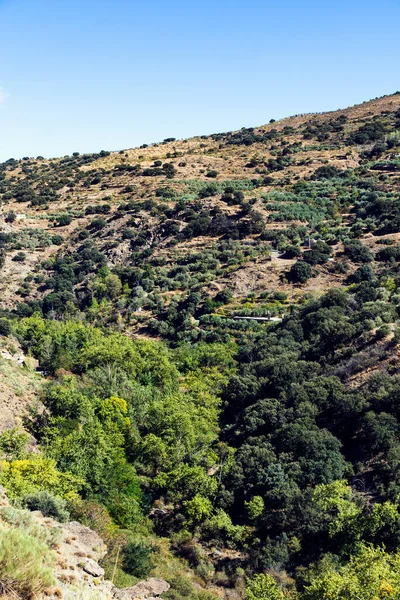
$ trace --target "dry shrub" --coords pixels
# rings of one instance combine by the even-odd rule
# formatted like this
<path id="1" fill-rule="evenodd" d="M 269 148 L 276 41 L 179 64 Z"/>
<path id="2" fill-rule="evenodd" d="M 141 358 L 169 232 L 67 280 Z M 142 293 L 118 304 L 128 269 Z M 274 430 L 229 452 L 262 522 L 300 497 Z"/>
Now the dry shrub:
<path id="1" fill-rule="evenodd" d="M 0 533 L 0 595 L 8 595 L 28 600 L 38 596 L 55 583 L 52 572 L 53 554 L 45 543 L 21 529 L 11 529 L 1 528 Z"/>

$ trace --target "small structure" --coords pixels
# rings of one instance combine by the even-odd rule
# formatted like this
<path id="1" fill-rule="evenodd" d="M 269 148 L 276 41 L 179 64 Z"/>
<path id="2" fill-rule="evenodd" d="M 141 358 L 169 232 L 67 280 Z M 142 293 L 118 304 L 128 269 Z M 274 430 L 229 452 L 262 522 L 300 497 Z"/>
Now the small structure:
<path id="1" fill-rule="evenodd" d="M 283 316 L 280 317 L 276 316 L 261 317 L 245 316 L 234 316 L 234 319 L 239 320 L 254 320 L 259 321 L 276 322 L 280 322 L 283 320 Z"/>

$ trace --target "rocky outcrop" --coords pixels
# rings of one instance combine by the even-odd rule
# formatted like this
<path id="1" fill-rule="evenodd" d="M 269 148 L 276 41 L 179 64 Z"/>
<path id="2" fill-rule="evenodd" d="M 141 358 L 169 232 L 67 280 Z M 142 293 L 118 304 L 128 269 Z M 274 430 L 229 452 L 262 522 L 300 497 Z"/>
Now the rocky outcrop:
<path id="1" fill-rule="evenodd" d="M 46 595 L 47 600 L 58 600 L 61 593 L 64 600 L 73 600 L 84 597 L 93 600 L 160 600 L 161 594 L 169 589 L 170 585 L 162 579 L 152 578 L 142 581 L 131 587 L 122 589 L 116 588 L 111 581 L 104 579 L 105 572 L 98 562 L 106 555 L 107 548 L 99 535 L 89 528 L 75 521 L 61 524 L 52 518 L 43 516 L 40 511 L 31 511 L 29 517 L 38 529 L 50 529 L 56 537 L 57 541 L 54 547 L 56 558 L 54 566 L 54 575 L 57 581 L 54 594 L 50 589 Z M 0 522 L 9 527 L 21 513 L 21 521 L 26 518 L 28 512 L 12 508 L 4 488 L 0 486 Z M 6 513 L 15 510 L 14 520 L 6 519 Z"/>
<path id="2" fill-rule="evenodd" d="M 153 600 L 158 597 L 164 592 L 168 591 L 170 585 L 164 580 L 156 578 L 150 578 L 129 588 L 117 589 L 114 590 L 114 598 L 121 600 Z"/>

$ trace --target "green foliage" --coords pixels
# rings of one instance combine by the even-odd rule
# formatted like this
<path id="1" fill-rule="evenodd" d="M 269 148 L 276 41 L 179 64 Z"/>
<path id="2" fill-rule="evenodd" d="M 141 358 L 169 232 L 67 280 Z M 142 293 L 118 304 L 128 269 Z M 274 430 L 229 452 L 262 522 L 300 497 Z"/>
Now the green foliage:
<path id="1" fill-rule="evenodd" d="M 15 262 L 24 262 L 26 258 L 26 254 L 23 252 L 19 252 L 11 259 Z"/>
<path id="2" fill-rule="evenodd" d="M 171 587 L 167 592 L 163 594 L 163 597 L 172 600 L 216 600 L 217 596 L 206 590 L 200 589 L 196 586 L 187 578 L 181 575 L 177 575 L 169 580 Z"/>
<path id="3" fill-rule="evenodd" d="M 213 510 L 213 506 L 211 501 L 207 498 L 203 497 L 199 494 L 196 494 L 192 499 L 184 502 L 185 511 L 190 521 L 196 523 L 203 521 L 211 516 Z"/>
<path id="4" fill-rule="evenodd" d="M 72 218 L 70 215 L 66 214 L 63 214 L 59 216 L 57 220 L 57 225 L 60 226 L 66 226 L 72 223 Z"/>
<path id="5" fill-rule="evenodd" d="M 293 282 L 298 283 L 305 283 L 312 275 L 312 270 L 310 266 L 307 262 L 302 261 L 298 261 L 292 266 L 289 272 L 289 276 Z"/>
<path id="6" fill-rule="evenodd" d="M 29 435 L 24 431 L 17 428 L 12 428 L 4 431 L 0 436 L 0 456 L 8 461 L 11 461 L 25 458 L 26 454 L 26 447 L 29 440 Z"/>
<path id="7" fill-rule="evenodd" d="M 125 572 L 136 577 L 145 579 L 150 575 L 153 568 L 151 557 L 154 551 L 154 548 L 142 542 L 131 542 L 123 546 L 122 551 L 122 566 Z"/>
<path id="8" fill-rule="evenodd" d="M 390 555 L 382 549 L 363 545 L 357 554 L 351 557 L 349 562 L 337 570 L 331 564 L 314 578 L 301 595 L 301 600 L 319 600 L 323 598 L 330 600 L 346 600 L 352 598 L 358 598 L 362 600 L 374 600 L 382 598 L 398 598 L 400 593 L 400 558 L 399 554 Z"/>
<path id="9" fill-rule="evenodd" d="M 332 252 L 332 250 L 329 245 L 323 242 L 319 241 L 312 246 L 311 250 L 305 252 L 303 256 L 303 260 L 312 265 L 323 264 L 327 262 Z"/>
<path id="10" fill-rule="evenodd" d="M 79 489 L 81 491 L 84 481 L 78 477 L 67 471 L 63 472 L 57 469 L 56 462 L 52 459 L 36 455 L 31 458 L 10 461 L 0 461 L 0 484 L 5 487 L 8 495 L 11 499 L 18 499 L 45 490 L 60 497 L 72 499 L 77 498 Z"/>
<path id="11" fill-rule="evenodd" d="M 367 263 L 373 261 L 373 255 L 366 246 L 357 240 L 352 242 L 345 245 L 344 253 L 354 262 L 359 263 L 359 262 L 363 263 Z"/>
<path id="12" fill-rule="evenodd" d="M 0 335 L 7 336 L 9 336 L 10 335 L 12 331 L 12 327 L 10 321 L 6 320 L 8 319 L 0 318 Z"/>
<path id="13" fill-rule="evenodd" d="M 248 580 L 246 584 L 245 595 L 246 600 L 283 600 L 285 596 L 276 583 L 272 576 L 268 574 L 259 574 Z"/>
<path id="14" fill-rule="evenodd" d="M 262 496 L 255 496 L 249 501 L 245 501 L 245 506 L 248 516 L 251 521 L 255 521 L 259 517 L 261 516 L 264 510 L 265 506 L 264 500 L 263 500 Z"/>
<path id="15" fill-rule="evenodd" d="M 346 529 L 348 532 L 354 525 L 361 513 L 361 509 L 352 499 L 352 491 L 350 486 L 344 481 L 337 480 L 329 484 L 322 484 L 316 487 L 313 494 L 313 500 L 317 506 L 329 520 L 328 527 L 329 535 L 332 537 Z"/>
<path id="16" fill-rule="evenodd" d="M 88 164 L 109 154 L 66 157 L 58 161 L 9 161 L 0 166 L 0 192 L 4 203 L 14 199 L 40 208 L 29 213 L 66 227 L 75 219 L 86 219 L 86 228 L 52 236 L 40 227 L 0 233 L 0 264 L 5 264 L 7 253 L 49 247 L 49 257 L 19 285 L 18 294 L 24 298 L 12 312 L 2 310 L 0 333 L 16 335 L 26 354 L 36 357 L 49 378 L 40 394 L 41 408 L 31 410 L 23 424 L 39 445 L 38 455 L 26 454 L 26 434 L 15 429 L 0 434 L 1 480 L 12 500 L 62 520 L 67 514 L 98 530 L 109 546 L 110 565 L 122 546 L 125 572 L 118 566 L 117 581 L 131 585 L 132 577 L 149 575 L 149 534 L 174 539 L 174 548 L 209 585 L 235 586 L 240 595 L 247 573 L 247 598 L 295 597 L 293 576 L 301 598 L 363 598 L 398 597 L 392 575 L 400 542 L 400 434 L 399 417 L 400 379 L 396 371 L 400 294 L 396 235 L 400 227 L 400 207 L 397 186 L 400 111 L 392 110 L 372 116 L 303 117 L 302 124 L 210 135 L 204 151 L 218 158 L 231 156 L 232 180 L 222 182 L 214 170 L 201 169 L 201 180 L 176 180 L 176 166 L 155 156 L 151 167 L 142 168 L 150 156 L 144 153 L 135 165 L 123 152 L 87 169 Z M 173 586 L 165 597 L 200 600 L 210 595 L 173 576 Z M 368 565 L 368 551 L 387 577 L 377 584 L 360 575 L 363 552 Z M 278 270 L 284 291 L 263 288 L 270 268 Z M 334 281 L 335 288 L 325 294 L 313 284 L 305 295 L 301 287 L 314 275 L 324 288 Z M 233 316 L 283 316 L 282 321 L 239 320 Z M 89 193 L 104 198 L 97 204 L 78 203 Z M 165 156 L 170 161 L 183 154 L 184 142 Z M 252 275 L 255 262 L 266 273 L 256 282 Z M 16 522 L 14 508 L 2 516 L 3 522 Z M 182 155 L 179 169 L 196 163 Z M 45 211 L 58 199 L 63 200 L 51 215 Z M 299 259 L 286 274 L 285 259 Z M 68 213 L 56 212 L 72 198 Z M 278 258 L 266 263 L 272 249 L 278 251 Z M 114 196 L 101 195 L 111 185 Z M 18 219 L 10 210 L 7 221 Z M 307 146 L 298 139 L 313 139 Z"/>
<path id="17" fill-rule="evenodd" d="M 43 490 L 38 492 L 28 495 L 23 498 L 23 505 L 32 511 L 40 511 L 45 517 L 50 516 L 61 522 L 68 521 L 70 515 L 66 507 L 67 505 L 66 501 L 59 497 L 53 495 L 46 490 Z"/>

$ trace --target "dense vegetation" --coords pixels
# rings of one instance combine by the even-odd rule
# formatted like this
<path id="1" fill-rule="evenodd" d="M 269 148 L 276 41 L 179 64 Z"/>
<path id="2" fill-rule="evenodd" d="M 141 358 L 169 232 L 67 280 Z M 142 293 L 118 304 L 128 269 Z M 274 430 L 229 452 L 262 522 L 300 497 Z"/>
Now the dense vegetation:
<path id="1" fill-rule="evenodd" d="M 309 116 L 301 122 L 202 137 L 203 155 L 243 157 L 240 177 L 223 178 L 211 162 L 198 179 L 181 176 L 192 154 L 170 149 L 159 159 L 132 161 L 128 153 L 110 166 L 110 154 L 82 157 L 78 154 L 58 161 L 9 161 L 1 166 L 0 182 L 6 229 L 0 235 L 3 268 L 12 262 L 24 265 L 28 252 L 50 250 L 19 284 L 16 295 L 1 311 L 0 334 L 18 339 L 26 354 L 37 359 L 47 378 L 40 396 L 21 427 L 0 434 L 0 483 L 15 504 L 65 521 L 72 517 L 98 530 L 110 548 L 105 566 L 109 574 L 117 560 L 117 582 L 122 585 L 159 571 L 167 541 L 168 561 L 181 560 L 204 588 L 216 586 L 252 600 L 295 598 L 302 600 L 399 598 L 400 494 L 399 256 L 400 204 L 398 166 L 400 115 L 398 96 L 392 109 L 352 119 L 345 115 Z M 171 577 L 170 598 L 208 599 L 213 594 L 176 575 Z M 7 203 L 20 203 L 50 224 L 47 228 L 23 226 L 12 229 L 18 215 Z M 108 192 L 89 202 L 74 203 L 87 189 Z M 252 269 L 268 273 L 262 283 L 249 284 Z M 39 452 L 28 453 L 29 435 L 37 441 Z M 315 152 L 333 152 L 332 159 L 315 159 Z M 0 536 L 0 569 L 7 548 Z M 243 272 L 247 277 L 242 293 L 237 285 Z M 118 184 L 118 203 L 109 192 Z M 271 322 L 242 317 L 276 318 Z M 160 146 L 175 147 L 173 138 Z"/>

